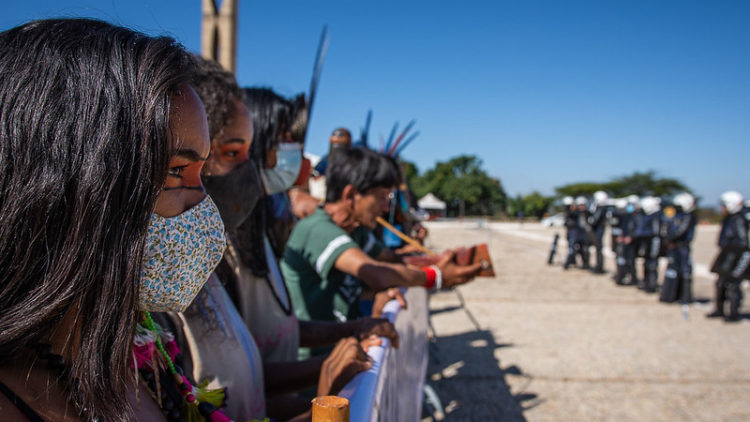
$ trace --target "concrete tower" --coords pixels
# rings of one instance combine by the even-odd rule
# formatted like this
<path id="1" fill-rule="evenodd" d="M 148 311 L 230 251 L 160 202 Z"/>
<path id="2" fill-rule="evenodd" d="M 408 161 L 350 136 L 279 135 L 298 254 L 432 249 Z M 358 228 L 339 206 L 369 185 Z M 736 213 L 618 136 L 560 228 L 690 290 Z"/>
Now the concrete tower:
<path id="1" fill-rule="evenodd" d="M 238 0 L 220 0 L 218 6 L 216 0 L 202 0 L 202 22 L 201 53 L 204 58 L 216 60 L 226 69 L 234 73 L 236 71 L 237 29 Z"/>

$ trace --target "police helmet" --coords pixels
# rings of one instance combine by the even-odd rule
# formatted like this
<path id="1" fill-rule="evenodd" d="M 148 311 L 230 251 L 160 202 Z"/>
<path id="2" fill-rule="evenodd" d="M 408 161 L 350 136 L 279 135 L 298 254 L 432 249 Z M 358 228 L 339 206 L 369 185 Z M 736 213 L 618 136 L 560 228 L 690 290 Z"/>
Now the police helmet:
<path id="1" fill-rule="evenodd" d="M 742 209 L 743 205 L 743 195 L 736 191 L 727 191 L 722 194 L 720 198 L 720 202 L 727 210 L 730 214 L 734 214 L 738 212 Z"/>
<path id="2" fill-rule="evenodd" d="M 645 214 L 650 215 L 655 213 L 659 211 L 660 205 L 660 201 L 658 197 L 648 196 L 641 199 L 640 204 Z"/>
<path id="3" fill-rule="evenodd" d="M 596 191 L 593 195 L 594 203 L 597 205 L 601 205 L 605 203 L 609 198 L 607 193 L 603 191 Z"/>
<path id="4" fill-rule="evenodd" d="M 695 208 L 695 198 L 689 193 L 684 192 L 677 195 L 673 198 L 673 203 L 681 208 L 685 212 L 692 212 Z"/>

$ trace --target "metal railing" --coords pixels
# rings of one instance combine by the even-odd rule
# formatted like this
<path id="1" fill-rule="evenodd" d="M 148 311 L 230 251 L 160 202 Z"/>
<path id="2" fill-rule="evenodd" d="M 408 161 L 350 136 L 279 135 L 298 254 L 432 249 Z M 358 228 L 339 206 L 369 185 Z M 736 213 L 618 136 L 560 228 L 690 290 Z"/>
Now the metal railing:
<path id="1" fill-rule="evenodd" d="M 427 362 L 427 303 L 425 290 L 421 288 L 410 288 L 405 294 L 408 309 L 402 310 L 398 302 L 394 300 L 387 303 L 384 308 L 383 317 L 388 319 L 395 325 L 400 337 L 400 349 L 393 349 L 389 339 L 384 338 L 381 346 L 370 347 L 368 354 L 373 360 L 373 364 L 369 371 L 358 374 L 343 388 L 339 395 L 350 400 L 350 421 L 418 421 L 420 416 Z"/>

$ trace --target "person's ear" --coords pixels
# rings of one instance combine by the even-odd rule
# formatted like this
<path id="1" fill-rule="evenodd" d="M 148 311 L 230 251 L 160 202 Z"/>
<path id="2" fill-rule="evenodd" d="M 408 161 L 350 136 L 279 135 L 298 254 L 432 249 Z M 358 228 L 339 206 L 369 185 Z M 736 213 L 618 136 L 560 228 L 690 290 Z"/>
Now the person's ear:
<path id="1" fill-rule="evenodd" d="M 358 191 L 354 185 L 349 184 L 344 187 L 342 191 L 342 198 L 347 205 L 348 206 L 353 209 L 354 201 L 356 195 Z"/>

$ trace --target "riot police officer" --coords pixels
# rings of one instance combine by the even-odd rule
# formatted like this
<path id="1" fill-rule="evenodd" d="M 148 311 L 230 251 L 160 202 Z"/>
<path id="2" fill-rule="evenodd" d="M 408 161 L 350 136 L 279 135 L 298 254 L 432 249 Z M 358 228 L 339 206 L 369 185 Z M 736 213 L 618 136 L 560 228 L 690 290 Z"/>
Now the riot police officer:
<path id="1" fill-rule="evenodd" d="M 575 263 L 575 253 L 574 246 L 577 228 L 577 211 L 575 207 L 573 196 L 566 196 L 561 200 L 565 208 L 565 216 L 566 238 L 568 245 L 568 254 L 563 268 L 567 270 L 570 265 Z"/>
<path id="2" fill-rule="evenodd" d="M 588 202 L 587 198 L 583 196 L 576 197 L 576 205 L 578 213 L 578 225 L 579 229 L 577 242 L 580 244 L 578 250 L 581 256 L 582 264 L 582 269 L 590 269 L 590 262 L 589 247 L 592 243 L 592 238 L 593 236 L 591 227 L 588 222 L 590 214 L 588 210 Z"/>
<path id="3" fill-rule="evenodd" d="M 649 293 L 656 292 L 658 286 L 657 282 L 658 278 L 658 259 L 661 247 L 660 228 L 661 224 L 660 205 L 660 199 L 652 196 L 646 196 L 641 201 L 641 206 L 642 212 L 637 220 L 634 236 L 637 246 L 637 255 L 644 259 L 644 278 L 638 282 L 638 288 Z"/>
<path id="4" fill-rule="evenodd" d="M 721 194 L 720 201 L 724 217 L 719 238 L 719 246 L 723 248 L 730 246 L 748 249 L 748 223 L 743 213 L 743 197 L 739 192 L 729 191 Z M 742 294 L 740 286 L 741 280 L 730 275 L 720 274 L 716 282 L 716 309 L 706 317 L 724 317 L 725 321 L 734 322 L 740 319 L 739 311 L 742 299 Z M 729 304 L 729 314 L 725 316 L 724 303 L 728 298 Z"/>
<path id="5" fill-rule="evenodd" d="M 668 260 L 668 265 L 660 294 L 660 302 L 673 302 L 679 299 L 684 306 L 692 302 L 692 262 L 690 254 L 690 245 L 693 239 L 697 220 L 694 197 L 688 193 L 680 193 L 673 198 L 674 215 L 668 215 L 665 208 L 665 215 L 669 220 L 665 225 L 665 234 L 666 252 Z"/>
<path id="6" fill-rule="evenodd" d="M 617 200 L 617 209 L 613 217 L 613 230 L 617 269 L 615 275 L 615 283 L 619 285 L 632 284 L 636 283 L 636 278 L 634 262 L 635 252 L 634 244 L 632 236 L 635 230 L 636 222 L 636 203 L 634 198 Z M 627 283 L 625 281 L 626 277 L 630 278 Z"/>
<path id="7" fill-rule="evenodd" d="M 596 251 L 596 265 L 593 270 L 594 273 L 600 274 L 604 274 L 602 243 L 604 232 L 606 227 L 607 215 L 610 207 L 606 204 L 609 198 L 607 193 L 603 191 L 598 191 L 594 193 L 593 198 L 594 210 L 588 217 L 588 223 L 591 228 L 594 246 Z"/>
<path id="8" fill-rule="evenodd" d="M 588 268 L 588 244 L 586 226 L 587 228 L 586 215 L 586 197 L 579 196 L 574 202 L 570 200 L 564 202 L 571 202 L 566 213 L 566 220 L 565 224 L 567 229 L 568 245 L 568 255 L 563 269 L 568 269 L 571 265 L 575 265 L 577 256 L 581 255 L 583 268 Z"/>

